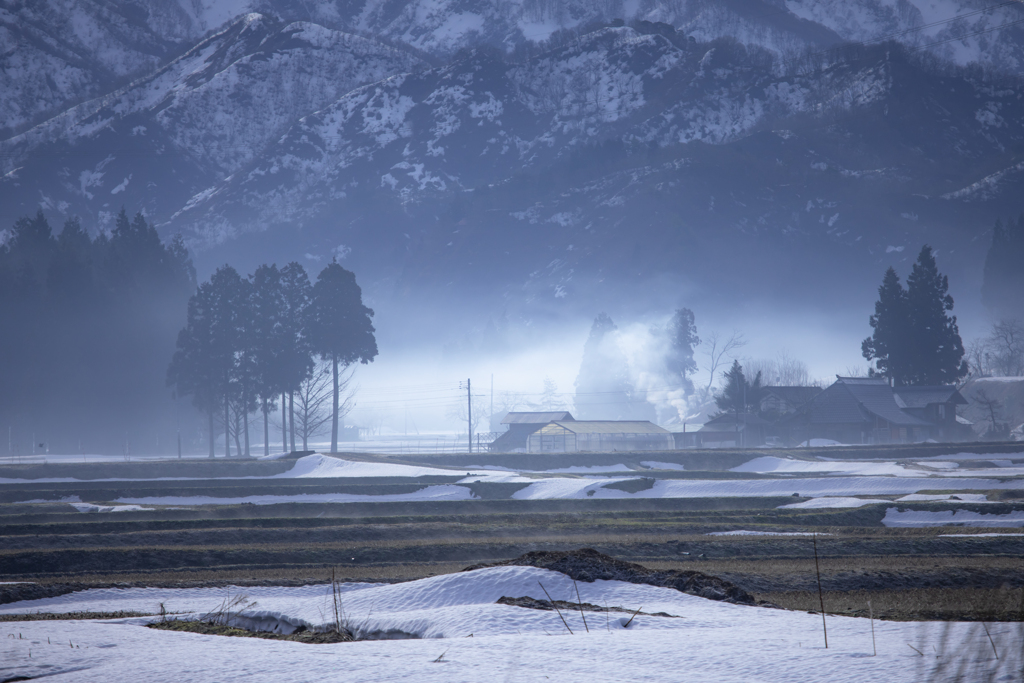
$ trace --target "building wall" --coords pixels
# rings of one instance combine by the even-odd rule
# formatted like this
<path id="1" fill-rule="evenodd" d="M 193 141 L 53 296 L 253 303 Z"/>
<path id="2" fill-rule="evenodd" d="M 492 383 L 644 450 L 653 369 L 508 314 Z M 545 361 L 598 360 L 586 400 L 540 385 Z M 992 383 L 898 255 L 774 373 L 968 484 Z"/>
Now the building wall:
<path id="1" fill-rule="evenodd" d="M 657 451 L 675 450 L 675 442 L 672 434 L 639 434 L 623 433 L 615 434 L 587 433 L 575 434 L 569 431 L 558 433 L 552 429 L 546 428 L 529 436 L 527 449 L 527 453 L 554 453 L 587 451 L 592 452 Z"/>

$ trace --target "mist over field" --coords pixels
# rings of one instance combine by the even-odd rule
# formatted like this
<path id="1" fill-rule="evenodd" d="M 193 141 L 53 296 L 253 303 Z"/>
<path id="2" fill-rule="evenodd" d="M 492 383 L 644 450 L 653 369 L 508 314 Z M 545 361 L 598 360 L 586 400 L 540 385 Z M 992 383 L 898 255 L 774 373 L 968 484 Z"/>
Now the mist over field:
<path id="1" fill-rule="evenodd" d="M 14 8 L 4 15 L 3 108 L 0 109 L 0 241 L 10 330 L 4 361 L 15 365 L 23 344 L 57 361 L 24 365 L 14 386 L 30 399 L 9 399 L 3 411 L 15 449 L 173 451 L 182 432 L 186 450 L 202 451 L 205 413 L 165 376 L 177 334 L 187 321 L 182 297 L 159 304 L 160 324 L 99 341 L 98 350 L 118 345 L 148 351 L 142 375 L 113 364 L 100 370 L 104 351 L 71 350 L 84 329 L 102 326 L 99 313 L 73 323 L 61 311 L 51 284 L 72 241 L 60 242 L 66 221 L 75 222 L 94 245 L 73 256 L 92 269 L 96 291 L 109 291 L 107 242 L 118 235 L 118 215 L 141 217 L 162 243 L 177 239 L 195 269 L 195 286 L 208 281 L 222 265 L 247 278 L 263 265 L 299 263 L 312 281 L 333 260 L 356 276 L 380 353 L 353 366 L 348 424 L 377 435 L 465 431 L 459 383 L 470 379 L 490 418 L 493 411 L 549 405 L 573 411 L 590 327 L 606 313 L 617 329 L 604 343 L 614 347 L 632 398 L 649 405 L 629 408 L 674 429 L 690 420 L 701 424 L 732 360 L 761 369 L 785 360 L 811 385 L 870 371 L 860 347 L 887 267 L 906 278 L 924 244 L 946 277 L 964 344 L 988 338 L 995 323 L 1019 318 L 1012 276 L 990 266 L 997 222 L 1012 226 L 1022 209 L 1024 14 L 1014 3 L 989 6 L 963 0 L 900 7 L 863 2 L 607 3 L 419 2 L 356 5 L 281 1 L 161 6 L 131 1 Z M 677 310 L 692 310 L 698 340 L 682 377 L 666 367 L 666 330 Z M 26 253 L 17 222 L 38 216 L 48 222 L 53 246 Z M 93 353 L 97 379 L 55 388 Z M 28 267 L 44 305 L 20 294 Z M 249 431 L 261 441 L 263 413 L 254 403 Z M 712 364 L 712 340 L 739 342 Z M 39 321 L 39 306 L 53 306 L 56 326 Z M 144 258 L 115 245 L 119 259 Z M 94 382 L 93 407 L 79 410 Z"/>

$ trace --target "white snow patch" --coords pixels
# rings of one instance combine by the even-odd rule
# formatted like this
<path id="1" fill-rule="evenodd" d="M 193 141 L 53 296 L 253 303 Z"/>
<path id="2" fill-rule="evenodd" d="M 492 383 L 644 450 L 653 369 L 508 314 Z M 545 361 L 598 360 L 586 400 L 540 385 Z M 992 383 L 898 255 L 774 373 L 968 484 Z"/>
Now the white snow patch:
<path id="1" fill-rule="evenodd" d="M 270 478 L 335 478 L 358 477 L 409 477 L 432 476 L 458 476 L 462 474 L 461 470 L 457 471 L 382 462 L 371 462 L 350 460 L 317 454 L 299 458 L 292 469 L 287 472 L 276 475 Z"/>
<path id="2" fill-rule="evenodd" d="M 846 475 L 877 476 L 920 476 L 920 472 L 915 472 L 893 462 L 851 461 L 829 461 L 825 462 L 797 460 L 772 456 L 762 456 L 729 470 L 733 472 L 774 473 L 834 473 Z"/>
<path id="3" fill-rule="evenodd" d="M 716 536 L 828 536 L 833 535 L 826 533 L 800 532 L 778 532 L 762 531 L 740 530 L 731 531 L 711 532 L 705 535 Z"/>
<path id="4" fill-rule="evenodd" d="M 882 522 L 886 527 L 920 527 L 956 525 L 982 527 L 1024 527 L 1024 511 L 1014 511 L 1003 514 L 986 514 L 963 510 L 949 511 L 923 511 L 913 510 L 901 511 L 896 508 L 888 508 Z"/>
<path id="5" fill-rule="evenodd" d="M 268 505 L 290 503 L 346 503 L 436 501 L 455 500 L 467 500 L 474 497 L 469 488 L 453 485 L 435 485 L 414 492 L 402 494 L 369 495 L 361 494 L 330 494 L 261 495 L 241 497 L 183 496 L 162 496 L 135 498 L 118 498 L 115 503 L 154 505 L 234 505 L 243 504 Z"/>
<path id="6" fill-rule="evenodd" d="M 957 494 L 910 494 L 897 499 L 897 502 L 932 501 L 962 502 L 969 503 L 979 503 L 990 502 L 985 494 L 969 493 L 959 493 Z"/>
<path id="7" fill-rule="evenodd" d="M 883 503 L 888 503 L 892 501 L 880 499 L 864 499 L 852 497 L 821 497 L 802 502 L 778 506 L 781 508 L 813 509 L 826 508 L 854 508 L 872 504 Z"/>
<path id="8" fill-rule="evenodd" d="M 144 511 L 150 509 L 137 505 L 99 505 L 88 503 L 69 503 L 80 512 L 87 513 L 129 512 L 130 511 Z"/>

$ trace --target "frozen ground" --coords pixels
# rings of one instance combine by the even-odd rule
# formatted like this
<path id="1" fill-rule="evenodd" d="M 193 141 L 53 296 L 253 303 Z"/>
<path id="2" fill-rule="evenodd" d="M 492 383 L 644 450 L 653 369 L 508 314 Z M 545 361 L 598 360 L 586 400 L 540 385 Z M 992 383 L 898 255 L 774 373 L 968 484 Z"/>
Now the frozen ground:
<path id="1" fill-rule="evenodd" d="M 871 624 L 867 619 L 827 616 L 829 649 L 824 649 L 821 615 L 725 604 L 662 588 L 611 581 L 578 584 L 582 601 L 673 616 L 638 616 L 624 629 L 629 615 L 588 612 L 589 634 L 579 612 L 562 612 L 574 634 L 570 636 L 557 613 L 495 604 L 500 596 L 545 598 L 539 582 L 557 599 L 575 600 L 574 584 L 563 574 L 530 567 L 500 567 L 434 577 L 397 585 L 346 584 L 342 597 L 347 618 L 360 634 L 406 634 L 416 639 L 318 645 L 151 630 L 142 626 L 148 619 L 6 622 L 0 642 L 0 679 L 46 676 L 49 681 L 102 682 L 310 681 L 333 680 L 356 681 L 639 681 L 802 682 L 922 681 L 935 661 L 933 654 L 923 659 L 911 648 L 949 658 L 957 656 L 941 638 L 938 624 L 875 621 L 876 656 L 872 656 Z M 156 611 L 160 602 L 170 611 L 209 611 L 243 588 L 181 590 L 148 589 L 92 590 L 56 598 L 3 605 L 0 613 L 138 610 Z M 237 624 L 286 630 L 298 624 L 321 625 L 330 611 L 327 586 L 248 588 L 243 591 L 258 604 L 235 619 Z M 997 647 L 1005 646 L 1016 634 L 1007 624 L 989 627 Z M 986 637 L 965 623 L 952 626 L 957 641 Z M 980 647 L 970 651 L 986 666 L 1000 665 Z"/>

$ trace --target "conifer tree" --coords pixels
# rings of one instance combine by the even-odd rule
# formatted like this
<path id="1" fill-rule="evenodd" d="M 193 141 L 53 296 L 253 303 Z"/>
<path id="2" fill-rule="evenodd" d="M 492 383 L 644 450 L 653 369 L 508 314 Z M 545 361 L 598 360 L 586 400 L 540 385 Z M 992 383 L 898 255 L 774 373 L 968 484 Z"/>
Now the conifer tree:
<path id="1" fill-rule="evenodd" d="M 697 334 L 694 315 L 691 309 L 683 308 L 677 310 L 673 316 L 668 328 L 669 344 L 669 351 L 666 358 L 666 364 L 670 373 L 679 379 L 687 395 L 693 393 L 693 384 L 689 377 L 698 369 L 694 356 L 696 347 L 700 345 L 701 341 Z"/>
<path id="2" fill-rule="evenodd" d="M 745 376 L 742 367 L 738 361 L 734 359 L 733 366 L 724 374 L 725 384 L 722 390 L 715 398 L 717 407 L 723 412 L 742 413 L 750 412 L 751 407 L 759 405 L 761 397 L 762 383 L 762 377 L 759 371 L 753 381 L 748 381 Z"/>
<path id="3" fill-rule="evenodd" d="M 576 393 L 574 399 L 576 418 L 585 420 L 606 419 L 631 420 L 656 420 L 655 407 L 635 391 L 630 378 L 628 360 L 616 342 L 614 333 L 618 328 L 609 316 L 602 312 L 594 320 L 584 348 L 579 373 L 575 382 Z"/>
<path id="4" fill-rule="evenodd" d="M 931 246 L 924 245 L 907 281 L 908 322 L 909 326 L 907 368 L 904 379 L 907 384 L 918 385 L 954 384 L 967 375 L 969 370 L 962 341 L 958 329 L 956 316 L 947 314 L 953 309 L 954 301 L 948 293 L 948 277 L 939 273 Z"/>
<path id="5" fill-rule="evenodd" d="M 924 245 L 904 288 L 894 270 L 888 269 L 881 285 L 874 315 L 868 319 L 875 333 L 862 343 L 862 353 L 867 360 L 875 360 L 875 370 L 896 385 L 934 385 L 955 383 L 967 375 L 968 367 L 955 316 L 947 315 L 955 303 L 948 293 L 948 278 L 939 272 L 931 246 Z"/>
<path id="6" fill-rule="evenodd" d="M 287 308 L 280 273 L 276 265 L 260 265 L 252 275 L 251 306 L 253 321 L 253 352 L 254 356 L 255 390 L 263 416 L 264 436 L 264 454 L 269 456 L 269 416 L 277 396 L 284 392 L 285 380 L 282 369 L 282 356 L 286 353 L 290 331 L 287 327 L 285 316 Z"/>
<path id="7" fill-rule="evenodd" d="M 346 367 L 358 361 L 364 364 L 371 362 L 378 354 L 372 321 L 374 312 L 363 304 L 361 291 L 352 272 L 345 269 L 334 259 L 319 274 L 312 290 L 312 298 L 306 319 L 310 348 L 331 365 L 333 398 L 332 409 L 331 452 L 337 452 L 340 391 L 339 382 L 339 366 Z"/>
<path id="8" fill-rule="evenodd" d="M 862 355 L 869 361 L 875 360 L 875 371 L 896 384 L 906 384 L 908 331 L 909 320 L 907 294 L 903 287 L 895 270 L 890 266 L 884 275 L 882 284 L 879 288 L 879 298 L 875 305 L 875 312 L 869 319 L 869 324 L 874 329 L 873 335 L 862 342 Z"/>

